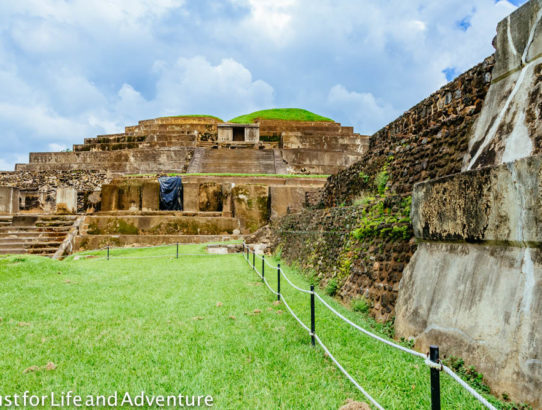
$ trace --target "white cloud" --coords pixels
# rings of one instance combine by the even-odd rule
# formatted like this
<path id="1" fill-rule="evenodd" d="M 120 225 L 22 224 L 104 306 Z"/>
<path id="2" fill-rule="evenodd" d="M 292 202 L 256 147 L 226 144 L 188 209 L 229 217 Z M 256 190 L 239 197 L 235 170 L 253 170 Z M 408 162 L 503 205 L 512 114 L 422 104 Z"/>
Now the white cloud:
<path id="1" fill-rule="evenodd" d="M 345 117 L 349 120 L 348 124 L 355 125 L 358 132 L 365 133 L 370 135 L 376 131 L 384 124 L 392 120 L 398 113 L 391 105 L 379 101 L 370 93 L 362 93 L 348 90 L 342 85 L 339 84 L 332 87 L 329 92 L 328 97 L 329 110 L 335 112 L 342 112 Z"/>
<path id="2" fill-rule="evenodd" d="M 377 130 L 445 83 L 444 69 L 453 68 L 458 75 L 493 52 L 491 45 L 497 22 L 516 8 L 507 1 L 482 0 L 462 1 L 390 0 L 382 3 L 366 0 L 339 2 L 332 0 L 107 0 L 18 0 L 0 4 L 0 122 L 0 168 L 34 151 L 49 149 L 49 144 L 70 145 L 100 133 L 117 132 L 138 120 L 163 115 L 206 113 L 217 115 L 225 119 L 254 110 L 276 106 L 297 106 L 314 110 L 365 133 Z M 463 27 L 457 25 L 464 19 L 469 23 Z"/>
<path id="3" fill-rule="evenodd" d="M 254 80 L 250 71 L 241 64 L 233 59 L 223 59 L 218 65 L 213 65 L 205 58 L 201 56 L 190 58 L 180 58 L 173 65 L 161 64 L 157 70 L 159 75 L 156 88 L 156 98 L 151 103 L 156 111 L 169 115 L 181 113 L 196 114 L 213 114 L 220 115 L 228 119 L 237 114 L 273 105 L 273 87 L 261 80 Z"/>

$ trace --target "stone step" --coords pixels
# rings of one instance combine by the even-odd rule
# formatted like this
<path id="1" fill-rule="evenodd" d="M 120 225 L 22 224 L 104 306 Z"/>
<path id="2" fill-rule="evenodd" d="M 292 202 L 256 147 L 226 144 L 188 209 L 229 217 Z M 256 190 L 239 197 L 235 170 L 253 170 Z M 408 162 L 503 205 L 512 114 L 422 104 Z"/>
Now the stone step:
<path id="1" fill-rule="evenodd" d="M 54 247 L 58 248 L 63 241 L 64 240 L 48 241 L 22 240 L 19 238 L 15 238 L 10 240 L 4 240 L 0 239 L 0 248 L 10 248 L 15 249 L 22 248 L 26 249 L 30 248 L 35 249 L 47 247 Z"/>
<path id="2" fill-rule="evenodd" d="M 0 254 L 5 255 L 31 254 L 38 256 L 46 256 L 50 257 L 54 255 L 58 249 L 55 247 L 49 248 L 33 249 L 9 248 L 0 248 Z"/>
<path id="3" fill-rule="evenodd" d="M 0 233 L 0 242 L 13 241 L 11 240 L 17 239 L 23 241 L 37 241 L 44 240 L 55 241 L 59 240 L 61 241 L 65 238 L 66 234 L 64 233 L 37 233 L 20 232 L 16 233 Z"/>
<path id="4" fill-rule="evenodd" d="M 69 231 L 72 225 L 68 226 L 64 226 L 58 227 L 59 226 L 48 227 L 38 226 L 40 227 L 34 226 L 10 226 L 0 227 L 0 234 L 5 233 L 15 234 L 18 233 L 29 233 L 33 232 L 38 233 L 65 233 Z"/>
<path id="5" fill-rule="evenodd" d="M 94 138 L 84 138 L 84 145 L 90 144 L 103 143 L 135 143 L 145 141 L 146 136 L 142 136 L 132 137 L 128 136 L 125 134 L 114 134 L 110 135 L 106 135 L 98 136 Z"/>
<path id="6" fill-rule="evenodd" d="M 183 136 L 186 138 L 166 136 L 150 136 L 146 141 L 135 143 L 100 143 L 92 144 L 74 145 L 73 148 L 75 152 L 79 152 L 114 151 L 132 149 L 152 149 L 163 148 L 186 147 L 192 147 L 196 145 L 196 137 L 192 135 L 190 136 Z"/>

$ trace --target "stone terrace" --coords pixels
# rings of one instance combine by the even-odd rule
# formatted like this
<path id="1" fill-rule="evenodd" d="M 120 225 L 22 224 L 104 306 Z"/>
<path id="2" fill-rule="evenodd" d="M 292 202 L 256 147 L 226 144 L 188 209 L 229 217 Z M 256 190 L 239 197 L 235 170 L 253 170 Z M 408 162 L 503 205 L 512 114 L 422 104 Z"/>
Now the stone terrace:
<path id="1" fill-rule="evenodd" d="M 140 122 L 135 126 L 127 126 L 124 133 L 105 135 L 85 139 L 83 144 L 73 145 L 73 152 L 31 153 L 28 164 L 17 164 L 16 171 L 42 172 L 46 171 L 105 170 L 120 174 L 161 172 L 196 173 L 261 173 L 270 174 L 301 173 L 330 174 L 346 167 L 359 160 L 368 147 L 368 137 L 354 133 L 353 128 L 332 122 L 312 122 L 265 120 L 256 120 L 255 124 L 259 127 L 260 141 L 255 143 L 239 142 L 218 142 L 218 125 L 223 123 L 214 117 L 164 117 Z"/>

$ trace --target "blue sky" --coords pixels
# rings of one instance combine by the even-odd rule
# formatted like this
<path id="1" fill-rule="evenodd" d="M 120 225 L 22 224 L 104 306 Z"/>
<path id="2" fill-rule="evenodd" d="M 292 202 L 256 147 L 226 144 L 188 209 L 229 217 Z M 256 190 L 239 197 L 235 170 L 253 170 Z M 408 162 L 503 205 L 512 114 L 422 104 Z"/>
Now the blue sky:
<path id="1" fill-rule="evenodd" d="M 363 133 L 371 134 L 451 79 L 479 62 L 494 51 L 491 45 L 497 23 L 525 1 L 463 0 L 424 1 L 420 0 L 147 0 L 18 0 L 0 3 L 0 128 L 3 134 L 0 140 L 0 169 L 12 169 L 15 162 L 27 162 L 29 151 L 58 151 L 97 134 L 117 132 L 139 120 L 165 115 L 208 113 L 226 119 L 255 110 L 276 107 L 302 107 L 330 117 Z"/>

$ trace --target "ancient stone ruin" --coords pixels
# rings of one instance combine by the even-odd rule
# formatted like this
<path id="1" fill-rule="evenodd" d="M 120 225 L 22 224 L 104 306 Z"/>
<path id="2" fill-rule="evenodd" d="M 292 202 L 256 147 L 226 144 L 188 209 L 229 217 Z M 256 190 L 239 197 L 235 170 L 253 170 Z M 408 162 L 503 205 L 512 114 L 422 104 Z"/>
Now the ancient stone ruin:
<path id="1" fill-rule="evenodd" d="M 333 173 L 358 161 L 366 150 L 368 137 L 354 133 L 353 129 L 331 121 L 314 122 L 259 119 L 249 124 L 225 123 L 214 117 L 179 116 L 142 121 L 136 126 L 127 127 L 122 134 L 104 135 L 86 139 L 83 144 L 74 145 L 72 152 L 31 153 L 29 164 L 17 164 L 15 172 L 0 172 L 0 212 L 3 216 L 0 234 L 0 253 L 28 253 L 60 256 L 64 253 L 82 249 L 95 249 L 107 246 L 146 245 L 211 241 L 234 239 L 253 232 L 273 219 L 297 211 L 314 203 L 326 179 L 314 177 Z M 169 174 L 182 175 L 183 197 L 182 212 L 167 212 L 160 208 L 160 186 L 157 177 Z"/>
<path id="2" fill-rule="evenodd" d="M 287 262 L 294 262 L 324 288 L 333 283 L 336 296 L 346 303 L 361 299 L 378 321 L 394 321 L 396 337 L 410 340 L 423 352 L 431 344 L 438 344 L 446 357 L 459 356 L 483 373 L 493 392 L 539 408 L 542 403 L 542 138 L 542 0 L 532 0 L 498 24 L 494 55 L 453 80 L 370 137 L 354 134 L 353 129 L 330 121 L 308 122 L 258 119 L 249 124 L 225 123 L 213 117 L 172 117 L 143 121 L 121 134 L 98 136 L 73 147 L 73 152 L 30 154 L 29 164 L 17 164 L 15 172 L 0 172 L 0 253 L 26 252 L 60 257 L 75 250 L 117 246 L 214 241 L 243 237 L 254 242 L 269 241 Z M 180 173 L 183 184 L 183 211 L 161 211 L 158 176 Z M 326 179 L 314 176 L 332 174 Z"/>

